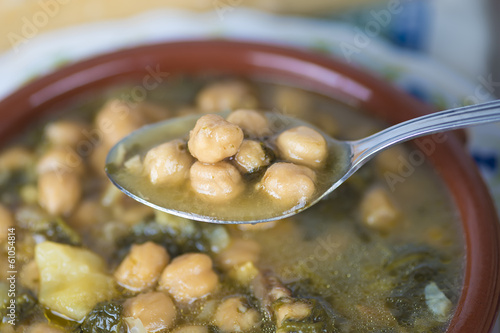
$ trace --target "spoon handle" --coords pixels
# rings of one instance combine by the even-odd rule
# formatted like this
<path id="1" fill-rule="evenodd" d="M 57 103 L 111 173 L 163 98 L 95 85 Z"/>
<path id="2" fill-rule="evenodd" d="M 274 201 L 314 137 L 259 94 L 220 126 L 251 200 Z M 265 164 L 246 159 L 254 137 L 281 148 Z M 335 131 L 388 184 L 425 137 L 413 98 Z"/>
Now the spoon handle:
<path id="1" fill-rule="evenodd" d="M 454 129 L 493 122 L 500 121 L 500 100 L 497 100 L 475 105 L 467 106 L 441 111 L 409 120 L 393 126 L 362 139 L 350 142 L 352 149 L 352 163 L 356 166 L 360 166 L 376 153 L 393 145 L 400 143 L 422 136 Z"/>

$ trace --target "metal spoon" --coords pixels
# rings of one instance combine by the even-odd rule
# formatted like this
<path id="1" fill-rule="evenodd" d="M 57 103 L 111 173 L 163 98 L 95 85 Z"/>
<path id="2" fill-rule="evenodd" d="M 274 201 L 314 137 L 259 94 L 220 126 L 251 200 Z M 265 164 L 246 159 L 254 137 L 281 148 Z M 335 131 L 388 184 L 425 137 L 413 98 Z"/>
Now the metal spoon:
<path id="1" fill-rule="evenodd" d="M 203 115 L 196 115 L 177 118 L 146 126 L 130 134 L 111 149 L 106 159 L 106 172 L 113 183 L 127 195 L 142 203 L 171 214 L 195 220 L 217 223 L 229 224 L 244 223 L 258 223 L 276 220 L 291 216 L 315 204 L 338 187 L 371 158 L 381 151 L 396 144 L 401 143 L 425 135 L 481 124 L 500 121 L 500 100 L 475 105 L 456 108 L 419 117 L 393 126 L 365 138 L 353 141 L 342 141 L 336 140 L 322 133 L 327 141 L 331 155 L 335 155 L 335 163 L 328 164 L 330 168 L 328 178 L 323 187 L 317 188 L 317 194 L 312 200 L 304 205 L 287 210 L 275 211 L 260 208 L 250 210 L 254 213 L 247 216 L 237 215 L 238 209 L 231 210 L 236 214 L 220 214 L 215 210 L 210 214 L 185 208 L 181 209 L 170 201 L 166 202 L 161 200 L 161 195 L 151 192 L 149 196 L 143 193 L 124 179 L 122 170 L 124 159 L 138 153 L 142 153 L 159 144 L 177 138 L 186 137 L 197 121 Z M 281 130 L 307 124 L 303 121 L 276 113 L 270 112 L 266 114 L 271 124 L 278 124 Z M 195 199 L 191 196 L 186 199 L 193 202 L 191 207 L 197 208 Z"/>

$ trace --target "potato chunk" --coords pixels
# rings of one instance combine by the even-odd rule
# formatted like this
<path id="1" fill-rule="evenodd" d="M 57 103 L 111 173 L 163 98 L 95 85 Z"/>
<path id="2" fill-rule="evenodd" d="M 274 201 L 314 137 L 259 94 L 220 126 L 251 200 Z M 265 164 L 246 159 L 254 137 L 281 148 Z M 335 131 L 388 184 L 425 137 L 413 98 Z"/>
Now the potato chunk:
<path id="1" fill-rule="evenodd" d="M 282 132 L 278 137 L 276 142 L 280 155 L 281 156 L 288 161 L 311 167 L 320 167 L 324 162 L 328 154 L 328 148 L 325 138 L 319 133 L 313 129 L 305 126 L 300 126 Z"/>
<path id="2" fill-rule="evenodd" d="M 218 255 L 217 260 L 220 265 L 225 269 L 230 269 L 238 265 L 248 262 L 256 263 L 258 259 L 260 251 L 260 247 L 258 243 L 252 240 L 236 239 L 231 242 L 231 244 Z"/>
<path id="3" fill-rule="evenodd" d="M 227 162 L 221 162 L 214 164 L 204 164 L 196 161 L 191 168 L 190 172 L 191 186 L 195 192 L 196 192 L 204 196 L 203 197 L 213 201 L 220 202 L 234 198 L 240 194 L 244 189 L 244 183 L 238 170 L 234 166 Z"/>
<path id="4" fill-rule="evenodd" d="M 233 110 L 237 108 L 253 108 L 257 106 L 257 99 L 247 84 L 239 81 L 231 80 L 232 81 L 215 82 L 202 89 L 196 97 L 197 106 L 204 112 L 218 112 L 226 110 Z"/>
<path id="5" fill-rule="evenodd" d="M 227 121 L 234 124 L 239 126 L 243 131 L 245 133 L 251 136 L 260 137 L 268 135 L 271 133 L 268 121 L 265 115 L 256 111 L 252 110 L 247 110 L 241 109 L 233 112 L 227 117 Z"/>
<path id="6" fill-rule="evenodd" d="M 143 291 L 154 286 L 158 280 L 160 275 L 167 264 L 169 260 L 169 256 L 167 252 L 163 247 L 152 242 L 147 242 L 140 245 L 133 245 L 129 253 L 121 263 L 114 274 L 115 278 L 120 285 L 132 291 Z"/>
<path id="7" fill-rule="evenodd" d="M 40 205 L 49 213 L 55 215 L 67 215 L 72 212 L 79 202 L 82 194 L 82 186 L 79 177 L 73 173 L 60 173 L 56 171 L 52 171 L 41 174 L 38 180 L 38 200 Z"/>
<path id="8" fill-rule="evenodd" d="M 229 122 L 217 115 L 210 114 L 199 118 L 190 134 L 188 145 L 190 153 L 201 162 L 208 163 L 215 163 L 221 161 L 225 158 L 232 156 L 236 154 L 243 140 L 244 135 L 240 127 Z"/>
<path id="9" fill-rule="evenodd" d="M 448 321 L 449 317 L 453 304 L 442 291 L 435 282 L 431 282 L 427 284 L 424 290 L 426 305 L 436 318 L 439 322 L 444 322 Z"/>
<path id="10" fill-rule="evenodd" d="M 363 223 L 368 227 L 382 231 L 387 231 L 396 225 L 399 213 L 392 202 L 386 190 L 380 187 L 377 187 L 365 194 L 361 204 L 361 210 Z"/>
<path id="11" fill-rule="evenodd" d="M 199 253 L 188 253 L 175 258 L 165 269 L 160 277 L 159 286 L 159 290 L 166 290 L 179 302 L 190 302 L 196 299 L 204 297 L 214 291 L 218 284 L 218 277 L 212 268 L 212 260 L 208 255 Z"/>
<path id="12" fill-rule="evenodd" d="M 124 304 L 124 309 L 123 313 L 124 317 L 132 317 L 141 321 L 143 326 L 147 332 L 155 332 L 165 330 L 173 326 L 176 316 L 176 308 L 171 298 L 163 292 L 151 292 L 139 295 L 129 299 Z"/>
<path id="13" fill-rule="evenodd" d="M 244 304 L 240 297 L 230 297 L 222 302 L 217 309 L 214 318 L 215 324 L 224 332 L 245 332 L 255 327 L 259 322 L 259 315 L 257 311 Z"/>
<path id="14" fill-rule="evenodd" d="M 88 250 L 47 241 L 36 245 L 35 250 L 35 258 L 40 274 L 40 284 L 39 299 L 40 303 L 52 310 L 76 321 L 82 320 L 87 314 L 99 302 L 111 299 L 115 294 L 114 279 L 106 273 L 106 267 L 104 262 L 99 256 Z"/>
<path id="15" fill-rule="evenodd" d="M 182 140 L 177 139 L 157 146 L 148 151 L 144 159 L 144 168 L 152 184 L 178 184 L 188 178 L 189 174 L 189 169 L 193 162 L 193 158 L 186 149 L 186 146 Z"/>
<path id="16" fill-rule="evenodd" d="M 285 206 L 292 207 L 305 204 L 313 195 L 315 191 L 315 181 L 316 177 L 314 171 L 304 166 L 299 166 L 292 163 L 275 163 L 267 170 L 263 178 L 262 183 L 263 188 L 269 195 L 278 200 Z"/>
<path id="17" fill-rule="evenodd" d="M 238 152 L 235 157 L 237 163 L 245 172 L 250 173 L 254 172 L 265 166 L 270 165 L 270 159 L 267 155 L 261 143 L 257 141 L 251 140 L 244 140 L 240 147 Z"/>

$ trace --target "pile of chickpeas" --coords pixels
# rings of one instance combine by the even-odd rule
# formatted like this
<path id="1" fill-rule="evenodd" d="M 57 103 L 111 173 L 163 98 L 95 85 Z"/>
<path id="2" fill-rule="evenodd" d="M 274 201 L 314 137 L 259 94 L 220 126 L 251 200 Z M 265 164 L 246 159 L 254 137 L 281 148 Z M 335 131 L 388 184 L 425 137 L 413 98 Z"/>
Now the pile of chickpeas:
<path id="1" fill-rule="evenodd" d="M 124 304 L 124 317 L 139 318 L 147 331 L 152 332 L 173 327 L 178 314 L 178 308 L 208 296 L 217 292 L 220 287 L 219 275 L 214 271 L 212 257 L 202 253 L 188 253 L 178 256 L 172 260 L 165 248 L 154 243 L 148 242 L 140 245 L 133 245 L 129 253 L 124 259 L 114 273 L 115 280 L 124 288 L 134 293 L 141 292 L 137 296 L 127 299 Z M 247 305 L 244 297 L 233 296 L 224 299 L 214 311 L 213 322 L 224 332 L 242 332 L 257 326 L 260 321 L 260 316 L 257 310 Z M 241 239 L 236 239 L 216 257 L 221 269 L 228 271 L 232 270 L 236 267 L 243 267 L 238 277 L 240 281 L 254 278 L 258 272 L 254 265 L 258 258 L 260 248 L 255 241 Z M 209 332 L 205 326 L 190 325 L 181 328 L 174 332 Z M 253 269 L 244 268 L 249 265 Z"/>
<path id="2" fill-rule="evenodd" d="M 180 185 L 189 180 L 190 187 L 196 194 L 209 201 L 219 203 L 228 202 L 245 193 L 249 186 L 253 186 L 286 207 L 302 206 L 314 195 L 316 186 L 316 170 L 324 166 L 328 153 L 327 141 L 318 131 L 305 126 L 298 126 L 279 133 L 273 133 L 269 120 L 264 113 L 247 109 L 239 109 L 229 114 L 227 119 L 215 114 L 207 114 L 198 119 L 195 126 L 190 132 L 187 142 L 180 139 L 173 140 L 154 147 L 146 153 L 144 160 L 144 169 L 152 184 L 160 186 L 165 185 Z M 245 180 L 247 175 L 263 173 L 257 184 Z"/>

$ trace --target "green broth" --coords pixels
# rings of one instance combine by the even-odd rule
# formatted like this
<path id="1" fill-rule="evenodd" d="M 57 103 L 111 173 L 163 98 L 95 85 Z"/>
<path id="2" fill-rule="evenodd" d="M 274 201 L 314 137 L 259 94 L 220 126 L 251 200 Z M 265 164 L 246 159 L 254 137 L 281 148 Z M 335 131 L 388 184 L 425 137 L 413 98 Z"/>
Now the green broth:
<path id="1" fill-rule="evenodd" d="M 236 282 L 218 260 L 219 251 L 212 235 L 227 234 L 230 240 L 242 239 L 255 241 L 260 247 L 260 255 L 254 265 L 261 272 L 269 272 L 289 290 L 293 298 L 313 304 L 313 315 L 303 320 L 287 322 L 280 328 L 286 332 L 445 332 L 461 293 L 463 279 L 465 248 L 457 210 L 441 180 L 427 162 L 415 168 L 414 172 L 393 187 L 389 186 L 377 160 L 371 161 L 329 196 L 310 209 L 261 230 L 244 230 L 239 226 L 218 226 L 171 217 L 158 213 L 122 195 L 99 170 L 92 168 L 93 152 L 79 152 L 86 168 L 82 178 L 83 187 L 80 205 L 70 214 L 63 216 L 49 216 L 38 204 L 27 199 L 27 188 L 37 188 L 37 178 L 33 164 L 13 174 L 1 172 L 0 201 L 16 216 L 18 295 L 23 295 L 23 306 L 19 306 L 18 327 L 27 328 L 38 323 L 50 323 L 70 332 L 80 332 L 85 325 L 59 317 L 49 308 L 38 302 L 36 284 L 31 284 L 25 277 L 33 260 L 36 243 L 45 240 L 69 244 L 90 250 L 104 259 L 107 273 L 111 275 L 130 250 L 131 245 L 152 241 L 166 248 L 172 258 L 190 252 L 203 252 L 213 258 L 215 271 L 220 281 L 217 289 L 208 296 L 188 304 L 176 303 L 177 318 L 172 329 L 186 323 L 193 323 L 207 327 L 209 332 L 222 332 L 213 320 L 213 309 L 227 296 L 241 296 L 259 313 L 260 323 L 248 333 L 277 332 L 276 318 L 255 294 L 253 286 Z M 359 110 L 324 96 L 296 88 L 256 80 L 251 84 L 258 97 L 261 109 L 279 111 L 311 122 L 328 134 L 341 139 L 356 139 L 370 134 L 385 126 Z M 87 97 L 38 124 L 11 144 L 28 147 L 37 160 L 51 147 L 42 131 L 46 123 L 67 118 L 85 122 L 91 134 L 94 116 L 107 99 L 123 95 L 129 88 L 125 86 L 104 92 L 100 96 Z M 184 114 L 185 106 L 191 107 L 199 88 L 217 79 L 212 76 L 197 77 L 172 77 L 167 84 L 149 92 L 148 101 L 168 107 L 170 116 Z M 378 231 L 364 225 L 360 205 L 365 195 L 372 187 L 381 187 L 386 191 L 400 213 L 396 223 L 390 230 Z M 437 318 L 426 305 L 424 289 L 434 282 L 453 306 L 445 318 Z M 167 202 L 174 196 L 186 201 L 186 207 L 199 207 L 200 211 L 207 212 L 207 204 L 196 199 L 187 191 L 170 192 Z M 125 301 L 136 294 L 117 286 L 117 293 L 109 305 L 120 315 L 120 309 Z M 0 278 L 5 281 L 7 253 L 2 243 Z M 255 211 L 273 209 L 272 203 L 261 199 Z M 26 211 L 33 212 L 36 223 L 26 223 Z M 1 308 L 4 321 L 0 330 L 7 330 L 6 308 Z M 290 98 L 276 98 L 283 90 L 290 92 Z M 79 214 L 83 205 L 89 205 L 88 214 Z M 416 148 L 408 143 L 402 156 Z M 6 292 L 6 282 L 0 282 L 1 293 Z M 4 305 L 9 298 L 2 294 Z M 236 206 L 226 208 L 233 211 Z"/>

